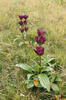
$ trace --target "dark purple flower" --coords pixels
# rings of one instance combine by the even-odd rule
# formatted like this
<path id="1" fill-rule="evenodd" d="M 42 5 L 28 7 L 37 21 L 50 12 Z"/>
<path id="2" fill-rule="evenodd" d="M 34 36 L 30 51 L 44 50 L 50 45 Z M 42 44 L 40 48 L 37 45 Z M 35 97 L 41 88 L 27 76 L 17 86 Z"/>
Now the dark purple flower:
<path id="1" fill-rule="evenodd" d="M 41 35 L 43 35 L 47 32 L 44 30 L 43 30 L 41 31 Z"/>
<path id="2" fill-rule="evenodd" d="M 40 29 L 37 30 L 38 36 L 42 35 L 41 34 L 41 33 Z"/>
<path id="3" fill-rule="evenodd" d="M 39 43 L 39 37 L 37 36 L 35 36 L 36 42 Z"/>
<path id="4" fill-rule="evenodd" d="M 19 21 L 19 24 L 22 25 L 23 25 L 23 21 Z"/>
<path id="5" fill-rule="evenodd" d="M 47 31 L 43 30 L 42 31 L 39 29 L 37 30 L 38 36 L 44 35 L 46 32 Z"/>
<path id="6" fill-rule="evenodd" d="M 26 19 L 28 18 L 28 15 L 25 15 L 23 16 L 25 20 Z"/>
<path id="7" fill-rule="evenodd" d="M 27 24 L 27 20 L 26 21 L 25 19 L 24 24 Z"/>
<path id="8" fill-rule="evenodd" d="M 28 31 L 28 27 L 23 28 L 26 30 L 24 31 Z"/>
<path id="9" fill-rule="evenodd" d="M 24 32 L 24 28 L 20 28 L 20 31 L 23 32 Z"/>
<path id="10" fill-rule="evenodd" d="M 34 48 L 34 50 L 37 54 L 41 56 L 42 55 L 44 54 L 44 47 L 40 46 L 36 46 L 36 51 Z"/>
<path id="11" fill-rule="evenodd" d="M 42 36 L 41 35 L 39 42 L 43 44 L 46 40 L 46 38 Z"/>
<path id="12" fill-rule="evenodd" d="M 42 36 L 41 37 L 37 36 L 35 36 L 36 42 L 42 44 L 46 41 L 46 38 Z"/>
<path id="13" fill-rule="evenodd" d="M 24 17 L 24 15 L 19 15 L 19 18 L 22 20 Z"/>

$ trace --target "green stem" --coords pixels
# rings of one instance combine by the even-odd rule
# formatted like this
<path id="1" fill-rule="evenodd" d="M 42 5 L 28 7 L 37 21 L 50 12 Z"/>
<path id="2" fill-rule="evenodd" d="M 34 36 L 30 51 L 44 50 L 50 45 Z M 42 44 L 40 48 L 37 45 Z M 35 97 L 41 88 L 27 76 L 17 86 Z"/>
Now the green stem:
<path id="1" fill-rule="evenodd" d="M 40 71 L 39 69 L 40 75 L 42 73 L 41 70 L 41 55 L 40 58 Z"/>
<path id="2" fill-rule="evenodd" d="M 24 40 L 24 36 L 22 32 L 22 37 Z"/>
<path id="3" fill-rule="evenodd" d="M 40 57 L 40 69 L 41 67 L 41 55 Z"/>

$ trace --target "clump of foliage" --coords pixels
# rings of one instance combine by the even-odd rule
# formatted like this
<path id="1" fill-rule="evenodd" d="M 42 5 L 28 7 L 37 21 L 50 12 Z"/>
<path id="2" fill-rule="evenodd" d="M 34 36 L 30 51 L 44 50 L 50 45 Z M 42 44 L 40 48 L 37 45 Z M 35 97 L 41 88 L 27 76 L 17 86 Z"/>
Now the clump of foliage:
<path id="1" fill-rule="evenodd" d="M 44 30 L 42 30 L 38 29 L 37 32 L 37 36 L 36 34 L 35 39 L 37 43 L 36 49 L 33 48 L 33 50 L 39 57 L 39 63 L 40 64 L 36 63 L 35 64 L 30 66 L 30 65 L 25 64 L 21 63 L 23 64 L 17 64 L 16 66 L 21 68 L 27 72 L 26 75 L 27 73 L 27 78 L 25 82 L 27 84 L 27 88 L 31 88 L 36 87 L 41 89 L 42 88 L 47 91 L 49 91 L 47 92 L 53 91 L 58 93 L 60 89 L 59 84 L 63 81 L 61 80 L 62 74 L 61 76 L 60 72 L 55 70 L 55 64 L 56 66 L 55 58 L 42 57 L 42 56 L 44 53 L 44 49 L 43 44 L 45 43 L 46 39 L 44 35 L 45 35 L 46 31 Z"/>

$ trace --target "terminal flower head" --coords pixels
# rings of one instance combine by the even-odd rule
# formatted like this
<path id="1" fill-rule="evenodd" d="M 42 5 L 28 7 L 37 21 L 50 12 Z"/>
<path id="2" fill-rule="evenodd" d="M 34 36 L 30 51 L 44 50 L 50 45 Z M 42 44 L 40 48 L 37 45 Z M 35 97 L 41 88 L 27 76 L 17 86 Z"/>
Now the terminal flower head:
<path id="1" fill-rule="evenodd" d="M 36 54 L 40 55 L 40 56 L 44 54 L 44 47 L 40 46 L 36 46 L 36 49 L 33 50 L 37 53 Z"/>

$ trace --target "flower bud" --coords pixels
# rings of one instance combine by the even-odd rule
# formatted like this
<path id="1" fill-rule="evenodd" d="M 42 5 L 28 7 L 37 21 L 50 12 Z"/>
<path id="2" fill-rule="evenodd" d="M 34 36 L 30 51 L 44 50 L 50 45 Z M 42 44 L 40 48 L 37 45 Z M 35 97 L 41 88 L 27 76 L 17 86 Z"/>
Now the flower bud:
<path id="1" fill-rule="evenodd" d="M 43 35 L 47 32 L 44 30 L 43 30 L 41 31 L 41 35 Z"/>
<path id="2" fill-rule="evenodd" d="M 42 43 L 43 44 L 46 40 L 46 38 L 42 36 L 40 38 L 40 43 Z"/>
<path id="3" fill-rule="evenodd" d="M 20 30 L 23 34 L 24 31 L 24 28 L 20 28 Z"/>
<path id="4" fill-rule="evenodd" d="M 40 29 L 37 30 L 38 36 L 42 35 L 41 34 L 41 33 Z"/>
<path id="5" fill-rule="evenodd" d="M 27 20 L 26 21 L 25 19 L 24 24 L 27 24 Z"/>
<path id="6" fill-rule="evenodd" d="M 25 20 L 26 19 L 28 18 L 28 15 L 25 15 L 23 16 Z"/>
<path id="7" fill-rule="evenodd" d="M 42 31 L 39 29 L 37 30 L 38 36 L 44 35 L 46 32 L 47 31 L 43 30 Z"/>
<path id="8" fill-rule="evenodd" d="M 28 27 L 23 28 L 26 30 L 24 31 L 28 31 Z"/>
<path id="9" fill-rule="evenodd" d="M 35 36 L 36 42 L 42 44 L 46 41 L 46 38 L 42 36 L 41 37 L 37 36 Z"/>
<path id="10" fill-rule="evenodd" d="M 25 15 L 19 15 L 20 20 L 22 20 L 24 16 Z"/>
<path id="11" fill-rule="evenodd" d="M 19 24 L 22 25 L 23 25 L 23 21 L 19 21 Z"/>

